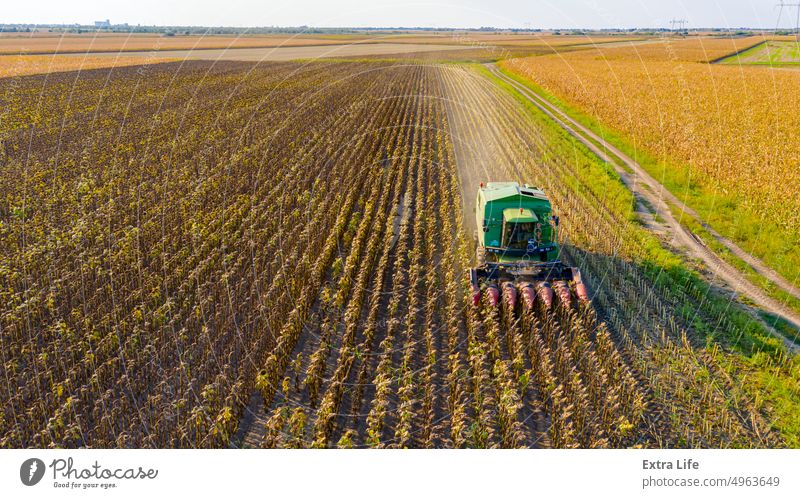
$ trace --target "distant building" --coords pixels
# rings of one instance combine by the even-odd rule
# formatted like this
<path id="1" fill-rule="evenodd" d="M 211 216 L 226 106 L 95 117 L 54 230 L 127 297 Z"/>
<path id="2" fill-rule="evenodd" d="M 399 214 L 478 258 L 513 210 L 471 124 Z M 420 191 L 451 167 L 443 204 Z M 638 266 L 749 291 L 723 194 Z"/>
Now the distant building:
<path id="1" fill-rule="evenodd" d="M 95 21 L 95 23 L 94 24 L 96 28 L 106 28 L 111 27 L 111 25 L 110 20 L 106 19 L 105 21 Z"/>

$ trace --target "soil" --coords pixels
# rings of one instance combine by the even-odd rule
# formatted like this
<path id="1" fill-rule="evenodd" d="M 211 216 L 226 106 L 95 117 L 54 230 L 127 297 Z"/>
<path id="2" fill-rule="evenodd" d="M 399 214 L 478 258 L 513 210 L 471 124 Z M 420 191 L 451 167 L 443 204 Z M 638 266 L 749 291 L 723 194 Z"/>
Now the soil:
<path id="1" fill-rule="evenodd" d="M 402 43 L 372 43 L 370 44 L 348 44 L 309 46 L 253 48 L 210 49 L 194 50 L 168 50 L 132 52 L 124 52 L 125 57 L 140 56 L 144 58 L 156 56 L 163 59 L 208 60 L 263 61 L 285 61 L 297 59 L 310 59 L 340 57 L 352 57 L 443 51 L 465 50 L 472 48 L 467 45 L 434 45 Z M 119 52 L 91 52 L 75 54 L 64 54 L 79 57 L 94 56 L 119 57 Z"/>

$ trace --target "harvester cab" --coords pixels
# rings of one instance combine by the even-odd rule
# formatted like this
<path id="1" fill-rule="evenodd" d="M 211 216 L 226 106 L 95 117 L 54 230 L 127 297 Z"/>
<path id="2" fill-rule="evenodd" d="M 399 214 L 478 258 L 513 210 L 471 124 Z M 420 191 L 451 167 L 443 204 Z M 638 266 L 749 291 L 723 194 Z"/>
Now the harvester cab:
<path id="1" fill-rule="evenodd" d="M 539 298 L 545 308 L 550 308 L 556 295 L 561 306 L 571 306 L 573 292 L 581 302 L 588 302 L 588 296 L 578 268 L 567 267 L 559 260 L 560 250 L 558 243 L 559 218 L 553 215 L 549 199 L 542 190 L 527 185 L 521 186 L 515 182 L 491 182 L 480 186 L 477 195 L 475 212 L 477 229 L 475 234 L 477 267 L 471 269 L 469 275 L 473 293 L 473 303 L 478 306 L 484 294 L 493 306 L 499 305 L 501 293 L 512 309 L 516 304 L 518 295 L 522 296 L 525 308 L 531 308 Z"/>

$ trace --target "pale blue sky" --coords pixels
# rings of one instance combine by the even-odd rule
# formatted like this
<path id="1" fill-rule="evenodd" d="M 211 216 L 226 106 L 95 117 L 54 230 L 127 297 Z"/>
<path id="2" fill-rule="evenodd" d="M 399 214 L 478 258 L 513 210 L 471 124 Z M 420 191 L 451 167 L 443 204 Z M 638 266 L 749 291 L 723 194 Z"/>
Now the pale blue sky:
<path id="1" fill-rule="evenodd" d="M 419 2 L 388 0 L 298 0 L 294 1 L 250 0 L 1 0 L 0 23 L 76 23 L 89 24 L 96 20 L 109 18 L 114 23 L 169 25 L 238 26 L 293 26 L 306 25 L 318 27 L 340 26 L 357 27 L 369 26 L 476 27 L 485 26 L 527 28 L 601 28 L 668 27 L 670 18 L 687 19 L 690 27 L 776 27 L 779 10 L 775 5 L 779 0 L 479 0 L 443 2 Z M 795 25 L 796 11 L 791 7 L 783 10 L 781 28 Z"/>

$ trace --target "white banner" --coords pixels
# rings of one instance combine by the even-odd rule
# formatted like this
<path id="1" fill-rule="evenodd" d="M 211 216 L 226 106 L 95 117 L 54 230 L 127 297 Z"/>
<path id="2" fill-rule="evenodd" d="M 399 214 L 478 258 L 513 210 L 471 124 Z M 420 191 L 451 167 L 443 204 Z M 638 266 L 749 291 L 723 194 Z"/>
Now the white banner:
<path id="1" fill-rule="evenodd" d="M 74 496 L 121 497 L 165 496 L 186 497 L 247 494 L 259 496 L 379 497 L 392 496 L 412 497 L 510 496 L 654 496 L 711 496 L 738 497 L 800 496 L 800 450 L 391 450 L 0 450 L 0 497 Z"/>

